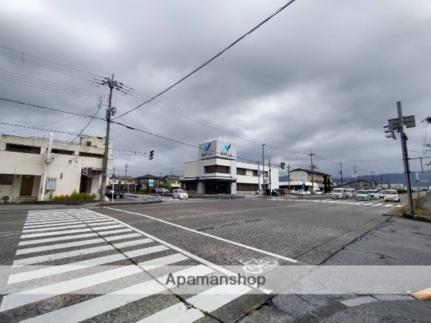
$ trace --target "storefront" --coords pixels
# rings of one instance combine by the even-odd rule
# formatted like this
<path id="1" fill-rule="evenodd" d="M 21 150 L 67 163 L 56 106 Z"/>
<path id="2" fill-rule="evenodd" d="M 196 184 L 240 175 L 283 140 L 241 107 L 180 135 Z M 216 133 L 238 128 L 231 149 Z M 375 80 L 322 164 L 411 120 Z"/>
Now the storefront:
<path id="1" fill-rule="evenodd" d="M 265 166 L 265 173 L 260 166 L 256 163 L 250 163 L 237 160 L 237 156 L 235 147 L 228 143 L 223 143 L 219 141 L 213 141 L 199 145 L 199 159 L 195 161 L 186 162 L 184 168 L 184 177 L 181 179 L 182 187 L 189 192 L 201 194 L 253 194 L 264 187 L 278 188 L 278 168 Z"/>

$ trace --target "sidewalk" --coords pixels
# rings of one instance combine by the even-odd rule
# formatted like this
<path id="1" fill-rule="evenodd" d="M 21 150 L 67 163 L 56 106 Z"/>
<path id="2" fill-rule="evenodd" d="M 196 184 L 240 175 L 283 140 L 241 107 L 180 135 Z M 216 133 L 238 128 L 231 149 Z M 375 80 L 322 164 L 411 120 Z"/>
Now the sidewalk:
<path id="1" fill-rule="evenodd" d="M 408 295 L 354 295 L 278 295 L 240 321 L 241 323 L 260 322 L 350 322 L 356 323 L 381 322 L 431 322 L 431 302 L 419 301 Z M 431 266 L 431 223 L 417 221 L 396 217 L 392 217 L 387 221 L 344 248 L 323 263 L 323 265 L 384 265 L 388 266 L 399 265 L 420 265 Z M 427 196 L 425 206 L 431 210 L 431 196 Z M 431 268 L 430 270 L 430 286 L 421 286 L 421 289 L 431 288 Z"/>

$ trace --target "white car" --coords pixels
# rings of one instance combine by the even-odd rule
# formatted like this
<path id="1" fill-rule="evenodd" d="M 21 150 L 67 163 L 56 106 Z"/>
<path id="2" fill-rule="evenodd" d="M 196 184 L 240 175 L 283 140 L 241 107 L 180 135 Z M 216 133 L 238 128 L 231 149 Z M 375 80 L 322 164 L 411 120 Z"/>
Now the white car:
<path id="1" fill-rule="evenodd" d="M 188 193 L 185 191 L 181 189 L 174 189 L 173 192 L 173 198 L 176 199 L 176 198 L 181 199 L 188 199 Z"/>
<path id="2" fill-rule="evenodd" d="M 352 188 L 346 188 L 345 191 L 346 198 L 354 198 L 356 193 L 356 190 Z"/>
<path id="3" fill-rule="evenodd" d="M 342 199 L 346 198 L 345 189 L 343 188 L 334 188 L 330 194 L 333 199 Z"/>
<path id="4" fill-rule="evenodd" d="M 367 201 L 369 201 L 371 199 L 371 195 L 369 191 L 365 190 L 358 190 L 356 194 L 356 200 Z"/>
<path id="5" fill-rule="evenodd" d="M 368 192 L 370 196 L 371 199 L 379 199 L 380 197 L 380 195 L 378 191 L 376 190 L 369 190 Z"/>
<path id="6" fill-rule="evenodd" d="M 386 201 L 395 202 L 400 202 L 400 198 L 396 190 L 387 190 L 384 192 L 384 196 L 383 198 L 386 203 Z"/>

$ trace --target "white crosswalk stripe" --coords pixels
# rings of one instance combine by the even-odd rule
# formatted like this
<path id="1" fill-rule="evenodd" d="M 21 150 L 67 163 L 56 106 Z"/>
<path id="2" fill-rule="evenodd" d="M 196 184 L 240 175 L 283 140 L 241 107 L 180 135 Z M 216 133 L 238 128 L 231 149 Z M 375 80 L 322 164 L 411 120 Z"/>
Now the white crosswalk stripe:
<path id="1" fill-rule="evenodd" d="M 350 201 L 338 200 L 318 199 L 320 200 L 314 199 L 298 199 L 289 198 L 285 199 L 274 199 L 271 201 L 277 201 L 298 202 L 308 202 L 328 204 L 352 205 L 354 205 L 360 207 L 364 206 L 371 207 L 395 207 L 399 208 L 404 206 L 401 204 L 388 204 L 384 203 L 366 202 L 358 202 Z"/>
<path id="2" fill-rule="evenodd" d="M 93 318 L 153 295 L 163 293 L 170 297 L 177 286 L 165 286 L 168 277 L 187 276 L 205 276 L 220 273 L 232 273 L 201 258 L 108 216 L 84 209 L 70 209 L 47 213 L 43 211 L 30 211 L 22 233 L 8 283 L 12 291 L 4 296 L 0 305 L 0 312 L 9 314 L 16 320 L 27 322 L 76 322 Z M 203 286 L 200 291 L 187 298 L 186 303 L 193 304 L 193 309 L 178 300 L 176 304 L 165 307 L 162 302 L 156 312 L 152 311 L 148 314 L 138 312 L 136 320 L 144 322 L 159 322 L 163 321 L 190 322 L 197 320 L 246 294 L 255 288 L 243 285 L 233 286 L 220 285 L 212 288 Z M 92 297 L 84 297 L 81 301 L 69 303 L 56 300 L 71 294 L 87 293 L 87 289 Z M 43 306 L 45 302 L 53 302 L 54 306 Z M 49 266 L 39 265 L 49 261 Z M 169 267 L 186 263 L 181 267 Z M 95 291 L 108 290 L 101 293 Z"/>

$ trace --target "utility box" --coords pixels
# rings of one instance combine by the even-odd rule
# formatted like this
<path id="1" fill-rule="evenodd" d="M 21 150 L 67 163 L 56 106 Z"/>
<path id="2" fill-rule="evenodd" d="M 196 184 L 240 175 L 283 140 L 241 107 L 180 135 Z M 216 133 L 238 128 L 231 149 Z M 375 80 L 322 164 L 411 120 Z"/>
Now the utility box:
<path id="1" fill-rule="evenodd" d="M 56 178 L 47 178 L 46 183 L 46 191 L 55 191 L 56 189 Z"/>

